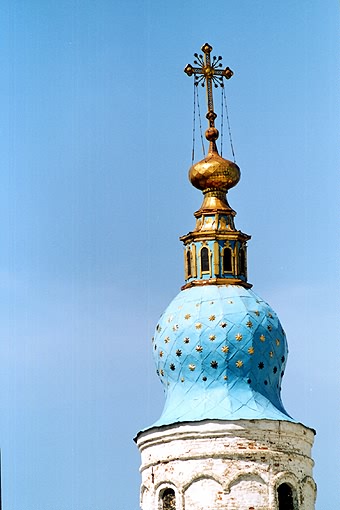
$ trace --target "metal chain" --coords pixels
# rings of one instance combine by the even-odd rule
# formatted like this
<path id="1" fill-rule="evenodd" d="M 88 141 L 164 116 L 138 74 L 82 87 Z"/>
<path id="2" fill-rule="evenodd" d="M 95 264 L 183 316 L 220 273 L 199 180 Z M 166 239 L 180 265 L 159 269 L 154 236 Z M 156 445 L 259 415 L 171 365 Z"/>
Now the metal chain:
<path id="1" fill-rule="evenodd" d="M 225 89 L 223 87 L 224 102 L 225 106 L 225 110 L 227 118 L 227 123 L 229 135 L 229 137 L 233 159 L 234 163 L 236 163 L 236 160 L 233 145 L 230 126 L 228 110 L 226 97 L 225 93 Z"/>
<path id="2" fill-rule="evenodd" d="M 224 108 L 223 93 L 222 89 L 221 92 L 221 125 L 220 129 L 221 133 L 221 140 L 220 145 L 221 157 L 223 157 L 223 139 L 224 121 L 224 116 L 223 112 Z M 221 85 L 221 88 L 224 89 L 223 85 Z"/>
<path id="3" fill-rule="evenodd" d="M 196 100 L 195 83 L 195 79 L 193 82 L 194 86 L 193 93 L 194 91 L 194 96 L 193 103 L 194 101 L 193 108 L 193 136 L 192 155 L 192 160 L 191 164 L 192 166 L 194 162 L 195 150 L 195 140 L 196 122 Z"/>
<path id="4" fill-rule="evenodd" d="M 204 158 L 205 158 L 205 150 L 203 137 L 202 130 L 202 124 L 201 117 L 199 99 L 197 83 L 196 86 L 196 90 L 197 102 L 199 119 L 200 135 L 201 136 L 202 150 Z"/>

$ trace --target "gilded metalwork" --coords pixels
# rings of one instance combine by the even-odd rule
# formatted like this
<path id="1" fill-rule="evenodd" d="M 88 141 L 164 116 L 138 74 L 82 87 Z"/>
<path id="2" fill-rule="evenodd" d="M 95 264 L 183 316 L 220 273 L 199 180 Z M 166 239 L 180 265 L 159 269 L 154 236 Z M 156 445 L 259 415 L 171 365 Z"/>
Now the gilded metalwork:
<path id="1" fill-rule="evenodd" d="M 209 122 L 209 128 L 214 128 L 215 126 L 216 113 L 214 111 L 212 86 L 218 87 L 219 86 L 224 87 L 223 78 L 230 79 L 233 75 L 233 73 L 229 67 L 222 69 L 221 56 L 213 56 L 211 61 L 210 54 L 213 48 L 206 42 L 201 49 L 204 55 L 196 53 L 194 55 L 195 59 L 194 61 L 195 67 L 189 64 L 185 67 L 184 72 L 189 76 L 194 75 L 196 87 L 200 83 L 206 86 L 208 112 L 206 116 Z M 210 136 L 214 137 L 215 135 L 214 130 Z"/>
<path id="2" fill-rule="evenodd" d="M 252 287 L 252 285 L 247 282 L 244 281 L 240 278 L 210 278 L 206 280 L 196 280 L 190 281 L 181 287 L 181 290 L 186 290 L 184 289 L 190 288 L 194 286 L 217 285 L 238 285 L 248 289 Z"/>
<path id="3" fill-rule="evenodd" d="M 214 275 L 217 276 L 219 275 L 220 270 L 219 249 L 219 245 L 217 241 L 215 241 L 213 250 L 214 252 Z M 218 219 L 216 223 L 218 224 Z"/>

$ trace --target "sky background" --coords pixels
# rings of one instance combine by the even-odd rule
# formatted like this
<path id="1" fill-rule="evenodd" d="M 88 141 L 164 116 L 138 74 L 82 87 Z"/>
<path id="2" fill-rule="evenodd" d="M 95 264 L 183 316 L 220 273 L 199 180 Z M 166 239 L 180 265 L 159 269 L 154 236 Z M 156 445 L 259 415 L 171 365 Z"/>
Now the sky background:
<path id="1" fill-rule="evenodd" d="M 0 4 L 0 111 L 0 363 L 0 443 L 3 454 L 3 510 L 139 510 L 140 456 L 132 437 L 159 418 L 165 399 L 153 365 L 150 340 L 159 316 L 183 285 L 183 255 L 178 237 L 195 227 L 193 214 L 203 199 L 187 180 L 192 148 L 193 83 L 182 70 L 206 41 L 235 73 L 226 88 L 234 148 L 243 178 L 229 194 L 229 202 L 237 212 L 236 227 L 253 236 L 248 249 L 248 272 L 254 291 L 271 304 L 286 330 L 290 352 L 283 384 L 283 402 L 290 415 L 317 430 L 313 452 L 318 489 L 317 510 L 334 510 L 340 507 L 339 472 L 339 193 L 338 182 L 339 154 L 339 2 L 318 0 L 217 0 L 213 1 L 3 0 Z M 225 136 L 223 156 L 231 157 Z M 197 143 L 197 160 L 202 157 Z"/>

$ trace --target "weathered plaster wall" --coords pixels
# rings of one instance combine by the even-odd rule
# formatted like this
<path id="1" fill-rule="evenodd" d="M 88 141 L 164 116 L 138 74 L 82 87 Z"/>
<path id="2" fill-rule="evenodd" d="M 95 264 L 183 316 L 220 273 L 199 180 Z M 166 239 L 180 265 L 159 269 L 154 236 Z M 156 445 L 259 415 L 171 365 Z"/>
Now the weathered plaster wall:
<path id="1" fill-rule="evenodd" d="M 295 502 L 297 510 L 315 510 L 316 487 L 312 477 L 313 462 L 311 458 L 311 449 L 314 438 L 314 432 L 303 425 L 284 421 L 264 420 L 238 420 L 236 421 L 210 421 L 176 425 L 151 429 L 139 434 L 137 442 L 142 458 L 141 473 L 142 477 L 141 494 L 141 506 L 143 510 L 161 510 L 160 496 L 165 487 L 173 488 L 176 495 L 176 510 L 259 510 L 278 509 L 276 488 L 282 483 L 287 483 L 295 489 Z"/>

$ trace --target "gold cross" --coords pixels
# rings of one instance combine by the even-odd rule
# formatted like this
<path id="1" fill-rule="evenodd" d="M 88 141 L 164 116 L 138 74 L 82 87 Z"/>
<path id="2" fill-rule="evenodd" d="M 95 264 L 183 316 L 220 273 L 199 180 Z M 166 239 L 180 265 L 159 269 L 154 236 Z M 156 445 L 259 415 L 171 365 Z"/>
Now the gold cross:
<path id="1" fill-rule="evenodd" d="M 230 79 L 233 75 L 233 73 L 229 67 L 222 69 L 221 56 L 213 56 L 212 63 L 211 61 L 210 54 L 213 48 L 207 43 L 202 46 L 201 49 L 205 56 L 195 53 L 194 56 L 195 57 L 194 64 L 201 67 L 194 67 L 189 64 L 185 67 L 184 72 L 189 76 L 195 75 L 195 85 L 202 84 L 202 86 L 206 85 L 207 95 L 207 100 L 208 112 L 206 116 L 209 122 L 209 127 L 213 129 L 215 119 L 217 116 L 214 110 L 213 102 L 212 83 L 216 88 L 219 86 L 224 87 L 223 78 Z"/>

